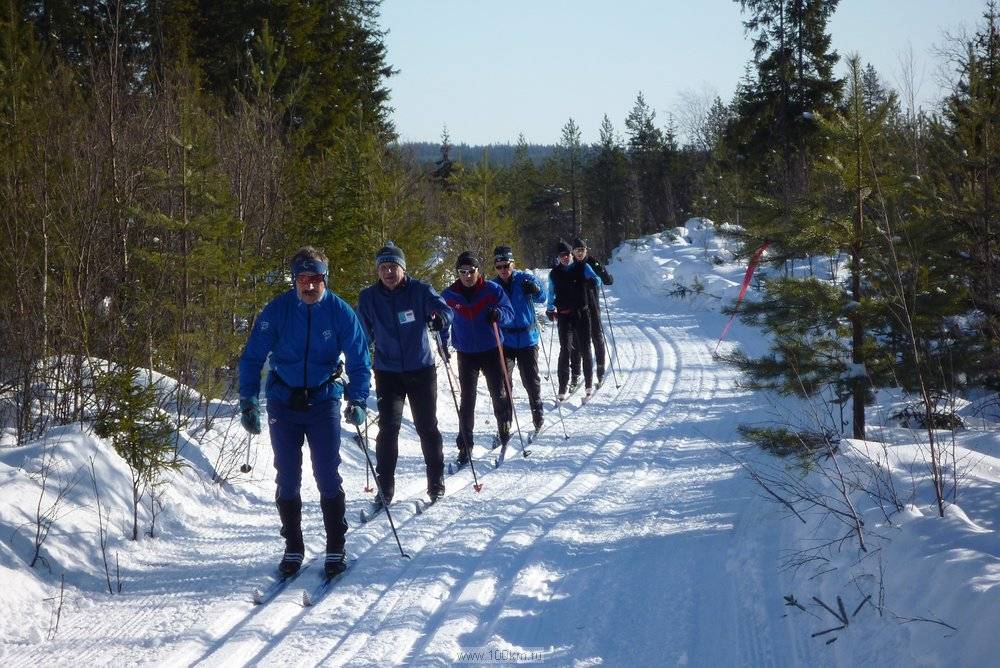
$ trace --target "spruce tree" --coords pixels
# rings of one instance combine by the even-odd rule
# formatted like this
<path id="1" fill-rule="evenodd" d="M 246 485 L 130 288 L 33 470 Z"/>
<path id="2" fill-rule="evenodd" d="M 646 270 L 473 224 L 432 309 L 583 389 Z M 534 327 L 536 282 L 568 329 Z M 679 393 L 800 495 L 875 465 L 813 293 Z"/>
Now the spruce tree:
<path id="1" fill-rule="evenodd" d="M 593 158 L 587 166 L 585 173 L 588 212 L 594 220 L 591 245 L 600 249 L 603 258 L 607 258 L 612 250 L 624 239 L 631 215 L 629 205 L 629 181 L 628 160 L 623 143 L 616 135 L 612 123 L 605 113 L 601 124 L 598 144 L 593 147 Z M 595 240 L 601 244 L 597 247 Z"/>

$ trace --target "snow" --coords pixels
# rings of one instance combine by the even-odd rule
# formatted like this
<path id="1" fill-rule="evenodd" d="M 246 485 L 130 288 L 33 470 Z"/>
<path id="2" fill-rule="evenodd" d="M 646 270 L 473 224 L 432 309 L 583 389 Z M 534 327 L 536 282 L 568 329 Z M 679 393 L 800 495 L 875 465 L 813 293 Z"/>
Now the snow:
<path id="1" fill-rule="evenodd" d="M 447 479 L 446 497 L 419 517 L 403 503 L 393 505 L 400 542 L 412 559 L 403 559 L 384 516 L 362 526 L 354 520 L 366 504 L 364 456 L 349 437 L 341 443 L 349 522 L 348 549 L 357 562 L 326 596 L 304 609 L 300 592 L 316 580 L 309 569 L 271 602 L 254 607 L 250 591 L 269 582 L 280 553 L 268 435 L 253 440 L 250 475 L 238 473 L 247 444 L 232 403 L 215 402 L 207 416 L 189 403 L 181 453 L 189 465 L 168 477 L 154 536 L 130 542 L 129 470 L 107 443 L 78 425 L 55 428 L 42 440 L 16 449 L 7 433 L 0 452 L 0 654 L 3 665 L 121 664 L 200 665 L 438 665 L 532 661 L 572 666 L 717 665 L 993 665 L 998 647 L 993 627 L 1000 616 L 996 486 L 1000 473 L 998 425 L 975 401 L 955 404 L 969 429 L 943 435 L 960 470 L 958 491 L 940 518 L 929 487 L 924 432 L 902 428 L 887 417 L 904 398 L 880 391 L 867 441 L 842 440 L 835 461 L 859 475 L 891 471 L 901 510 L 885 513 L 879 501 L 857 491 L 851 499 L 865 523 L 867 554 L 850 537 L 822 554 L 822 563 L 783 569 L 791 554 L 843 535 L 842 526 L 812 513 L 800 524 L 749 478 L 740 463 L 790 472 L 820 489 L 833 489 L 818 469 L 806 474 L 747 446 L 736 430 L 738 423 L 762 423 L 805 410 L 800 404 L 739 389 L 737 373 L 712 357 L 726 319 L 718 310 L 737 295 L 745 268 L 707 219 L 691 219 L 684 226 L 624 243 L 607 264 L 616 281 L 605 289 L 618 357 L 603 386 L 584 407 L 578 394 L 565 405 L 567 440 L 552 409 L 528 459 L 520 457 L 517 437 L 502 468 L 492 469 L 492 454 L 477 448 L 477 472 L 484 489 L 476 494 L 468 467 Z M 396 499 L 422 496 L 424 464 L 408 412 L 401 433 Z M 35 569 L 30 567 L 43 463 L 52 463 L 42 508 L 71 482 Z M 323 549 L 322 522 L 308 460 L 303 466 L 307 558 Z M 453 457 L 457 423 L 444 371 L 438 373 L 439 418 L 449 459 Z M 758 353 L 766 344 L 760 334 L 737 323 L 724 345 Z M 100 491 L 115 593 L 108 593 L 91 461 Z M 477 411 L 477 442 L 488 442 L 493 426 L 483 383 Z M 846 629 L 811 637 L 838 624 L 813 598 L 836 609 L 839 596 L 850 618 Z M 519 416 L 529 415 L 523 390 L 514 383 Z M 150 523 L 148 496 L 140 514 L 144 532 Z M 543 394 L 551 407 L 551 384 L 543 378 Z M 155 374 L 149 379 L 169 388 L 171 381 Z M 786 605 L 788 595 L 806 609 Z"/>

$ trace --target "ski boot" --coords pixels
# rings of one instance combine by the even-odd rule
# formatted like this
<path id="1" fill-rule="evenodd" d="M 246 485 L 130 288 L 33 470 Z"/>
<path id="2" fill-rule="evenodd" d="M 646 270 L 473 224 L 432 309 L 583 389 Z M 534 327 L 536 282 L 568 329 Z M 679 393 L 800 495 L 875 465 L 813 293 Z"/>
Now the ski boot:
<path id="1" fill-rule="evenodd" d="M 304 543 L 301 530 L 301 499 L 290 500 L 286 499 L 275 499 L 281 523 L 280 535 L 285 538 L 285 547 L 283 555 L 278 567 L 279 572 L 282 577 L 289 577 L 295 575 L 301 568 L 304 557 Z"/>

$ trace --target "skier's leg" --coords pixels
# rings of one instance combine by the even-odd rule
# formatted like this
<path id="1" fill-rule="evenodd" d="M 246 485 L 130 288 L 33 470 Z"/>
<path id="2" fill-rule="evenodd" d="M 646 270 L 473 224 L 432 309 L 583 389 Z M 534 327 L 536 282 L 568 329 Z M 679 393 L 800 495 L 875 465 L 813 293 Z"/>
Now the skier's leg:
<path id="1" fill-rule="evenodd" d="M 501 443 L 505 443 L 509 440 L 512 417 L 511 399 L 508 394 L 503 375 L 504 371 L 501 365 L 498 348 L 480 353 L 483 372 L 486 379 L 488 389 L 492 402 L 494 415 L 496 419 L 498 431 Z"/>
<path id="2" fill-rule="evenodd" d="M 466 457 L 471 457 L 471 452 L 474 445 L 474 419 L 477 394 L 478 379 L 480 368 L 477 356 L 472 353 L 457 352 L 460 393 L 459 417 L 459 430 L 457 441 L 461 460 L 463 451 Z"/>
<path id="3" fill-rule="evenodd" d="M 294 413 L 278 401 L 270 401 L 267 408 L 270 438 L 274 457 L 273 462 L 276 472 L 276 505 L 280 521 L 280 534 L 285 540 L 284 552 L 279 567 L 281 574 L 290 575 L 298 571 L 304 558 L 304 542 L 301 529 L 301 516 L 302 504 L 300 494 L 302 458 L 302 446 L 305 434 L 304 428 L 296 419 Z"/>
<path id="4" fill-rule="evenodd" d="M 585 387 L 591 389 L 593 382 L 593 359 L 591 353 L 589 322 L 589 316 L 587 311 L 579 312 L 573 315 L 575 339 L 581 354 Z"/>
<path id="5" fill-rule="evenodd" d="M 378 411 L 378 422 L 379 430 L 376 440 L 376 472 L 381 489 L 387 502 L 394 496 L 394 474 L 398 457 L 398 435 L 401 423 L 406 392 L 401 374 L 375 370 L 375 381 Z"/>
<path id="6" fill-rule="evenodd" d="M 426 369 L 411 373 L 408 384 L 407 393 L 416 431 L 419 437 L 425 464 L 428 494 L 432 497 L 444 495 L 444 475 L 443 445 L 436 415 L 437 395 L 436 368 L 432 366 Z"/>
<path id="7" fill-rule="evenodd" d="M 533 424 L 536 429 L 540 429 L 543 418 L 543 404 L 541 398 L 541 379 L 539 369 L 538 345 L 519 349 L 516 350 L 520 363 L 520 376 L 524 387 L 528 395 Z"/>
<path id="8" fill-rule="evenodd" d="M 566 393 L 569 380 L 570 370 L 570 360 L 572 353 L 573 340 L 572 333 L 572 327 L 569 315 L 561 315 L 557 317 L 557 325 L 560 347 L 557 368 L 557 373 L 559 389 L 559 394 L 562 395 Z"/>

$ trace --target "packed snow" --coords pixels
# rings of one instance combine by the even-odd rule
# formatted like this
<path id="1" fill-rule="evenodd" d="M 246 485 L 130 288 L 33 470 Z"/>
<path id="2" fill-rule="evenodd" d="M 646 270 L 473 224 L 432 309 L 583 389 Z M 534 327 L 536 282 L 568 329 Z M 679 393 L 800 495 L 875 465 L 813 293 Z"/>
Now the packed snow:
<path id="1" fill-rule="evenodd" d="M 283 544 L 277 533 L 270 449 L 266 433 L 250 442 L 251 472 L 240 474 L 248 442 L 231 402 L 214 403 L 208 413 L 189 410 L 179 446 L 187 465 L 159 487 L 157 503 L 143 502 L 140 540 L 132 542 L 129 470 L 108 444 L 80 425 L 58 427 L 27 447 L 0 447 L 0 660 L 5 665 L 437 665 L 529 662 L 581 666 L 718 666 L 986 665 L 996 663 L 1000 572 L 996 483 L 1000 473 L 1000 432 L 986 400 L 960 406 L 968 428 L 941 434 L 958 463 L 958 492 L 940 519 L 928 481 L 925 435 L 889 418 L 896 396 L 885 392 L 871 414 L 867 441 L 842 441 L 836 460 L 854 472 L 872 471 L 903 501 L 898 513 L 859 490 L 849 496 L 865 527 L 865 552 L 844 527 L 814 511 L 800 521 L 755 482 L 748 471 L 784 475 L 828 491 L 831 481 L 756 450 L 741 439 L 736 426 L 808 413 L 804 404 L 739 389 L 738 374 L 713 356 L 727 318 L 718 311 L 737 296 L 745 268 L 709 220 L 692 218 L 685 226 L 623 243 L 607 264 L 616 282 L 605 290 L 614 360 L 605 382 L 586 406 L 578 393 L 555 411 L 550 378 L 543 378 L 547 426 L 523 459 L 517 435 L 501 469 L 486 448 L 494 429 L 483 382 L 477 411 L 476 472 L 484 488 L 477 494 L 469 467 L 446 479 L 447 497 L 421 515 L 407 501 L 423 496 L 423 464 L 412 421 L 403 421 L 393 514 L 405 560 L 384 515 L 360 526 L 356 518 L 368 502 L 364 454 L 347 432 L 341 446 L 348 505 L 350 571 L 310 607 L 302 606 L 302 592 L 319 582 L 315 563 L 263 606 L 252 603 L 252 590 L 272 583 Z M 303 493 L 307 560 L 323 549 L 322 520 L 307 460 Z M 445 372 L 439 368 L 439 418 L 449 460 L 454 458 L 457 423 Z M 736 323 L 719 352 L 739 346 L 757 354 L 767 345 L 760 333 Z M 38 520 L 52 524 L 33 569 Z M 516 406 L 522 426 L 529 421 L 525 394 L 515 381 Z M 554 365 L 558 345 L 543 322 L 542 339 Z M 158 512 L 151 538 L 151 507 Z M 176 391 L 168 378 L 154 381 Z"/>

